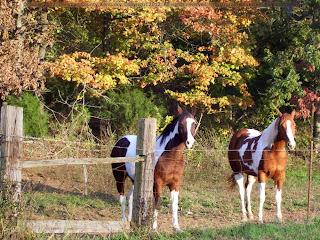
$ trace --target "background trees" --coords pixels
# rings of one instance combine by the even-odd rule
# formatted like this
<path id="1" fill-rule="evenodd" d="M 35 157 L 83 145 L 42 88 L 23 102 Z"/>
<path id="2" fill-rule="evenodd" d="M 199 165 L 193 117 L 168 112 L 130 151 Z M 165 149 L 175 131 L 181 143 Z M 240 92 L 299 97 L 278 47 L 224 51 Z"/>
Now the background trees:
<path id="1" fill-rule="evenodd" d="M 35 91 L 44 88 L 43 68 L 39 64 L 44 54 L 42 47 L 43 42 L 48 42 L 48 31 L 46 31 L 46 20 L 45 15 L 42 14 L 42 10 L 30 11 L 27 8 L 27 1 L 23 0 L 5 0 L 0 3 L 1 12 L 0 10 L 0 70 L 0 92 L 1 100 L 5 99 L 8 94 L 18 94 L 25 90 L 31 89 Z"/>
<path id="2" fill-rule="evenodd" d="M 196 105 L 200 112 L 205 113 L 206 126 L 211 127 L 216 126 L 229 128 L 242 126 L 265 127 L 275 115 L 274 109 L 290 110 L 298 106 L 303 110 L 301 114 L 308 112 L 303 100 L 304 94 L 311 92 L 317 96 L 319 72 L 319 19 L 318 2 L 309 0 L 302 7 L 284 8 L 252 9 L 248 8 L 224 9 L 206 7 L 178 8 L 107 8 L 101 9 L 79 8 L 58 8 L 42 11 L 35 9 L 24 9 L 23 14 L 14 15 L 20 5 L 11 5 L 16 1 L 4 2 L 2 14 L 11 15 L 1 33 L 2 53 L 5 46 L 11 46 L 21 35 L 14 22 L 24 15 L 25 21 L 23 35 L 26 57 L 21 57 L 18 51 L 10 51 L 11 55 L 26 61 L 23 65 L 31 67 L 23 71 L 14 64 L 15 60 L 2 60 L 3 76 L 9 76 L 11 71 L 16 73 L 12 76 L 2 78 L 11 84 L 1 86 L 2 95 L 18 93 L 23 90 L 45 88 L 46 92 L 42 94 L 44 103 L 61 122 L 69 122 L 72 118 L 71 110 L 87 108 L 86 112 L 94 119 L 106 120 L 111 131 L 134 128 L 134 123 L 127 118 L 141 117 L 142 111 L 136 108 L 138 102 L 145 102 L 146 115 L 159 116 L 172 112 L 169 106 L 176 100 L 186 106 Z M 42 77 L 43 71 L 38 64 L 47 45 L 51 45 L 43 65 L 47 69 L 45 83 Z M 49 27 L 43 27 L 47 21 L 48 16 Z M 317 98 L 313 98 L 317 110 Z M 127 109 L 135 109 L 129 114 Z"/>

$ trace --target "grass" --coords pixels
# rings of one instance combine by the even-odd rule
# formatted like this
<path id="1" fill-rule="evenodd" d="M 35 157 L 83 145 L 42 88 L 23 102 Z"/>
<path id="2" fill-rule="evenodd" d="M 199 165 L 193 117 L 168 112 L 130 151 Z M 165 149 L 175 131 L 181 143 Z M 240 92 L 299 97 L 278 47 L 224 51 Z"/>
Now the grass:
<path id="1" fill-rule="evenodd" d="M 72 239 L 83 238 L 92 239 L 230 239 L 281 239 L 314 238 L 320 216 L 320 161 L 315 158 L 313 171 L 311 217 L 311 223 L 306 224 L 307 208 L 308 170 L 308 156 L 297 156 L 291 153 L 288 163 L 283 191 L 282 210 L 284 218 L 284 224 L 276 223 L 276 212 L 273 180 L 268 180 L 266 187 L 266 200 L 264 206 L 264 214 L 265 224 L 261 225 L 256 224 L 258 208 L 258 191 L 256 183 L 252 193 L 252 205 L 256 220 L 247 224 L 240 223 L 241 209 L 237 190 L 228 191 L 227 179 L 231 173 L 226 154 L 222 149 L 227 149 L 227 143 L 216 141 L 207 142 L 217 136 L 205 136 L 201 135 L 194 151 L 186 152 L 186 167 L 179 199 L 179 222 L 183 232 L 178 234 L 172 233 L 169 190 L 165 187 L 162 197 L 162 208 L 159 214 L 159 234 L 153 235 L 143 232 L 115 235 L 105 237 L 73 236 Z M 114 179 L 109 165 L 93 165 L 88 167 L 89 177 L 88 188 L 89 196 L 84 196 L 83 171 L 82 166 L 69 166 L 46 168 L 37 168 L 24 171 L 23 176 L 25 183 L 22 197 L 23 209 L 23 218 L 39 220 L 49 219 L 100 220 L 120 220 L 121 211 Z M 30 239 L 47 238 L 48 236 L 30 234 Z M 127 193 L 130 185 L 127 180 Z M 69 239 L 67 235 L 64 239 Z"/>
<path id="2" fill-rule="evenodd" d="M 263 224 L 249 223 L 233 227 L 229 227 L 222 229 L 216 229 L 212 228 L 208 229 L 189 229 L 180 233 L 169 233 L 165 232 L 157 233 L 150 233 L 142 231 L 138 232 L 117 234 L 101 237 L 103 236 L 90 236 L 74 235 L 72 238 L 70 235 L 68 239 L 85 239 L 108 240 L 137 240 L 152 239 L 157 240 L 202 239 L 248 239 L 252 240 L 269 239 L 285 240 L 294 239 L 319 239 L 319 229 L 320 219 L 314 219 L 313 221 L 300 224 L 293 222 L 289 222 L 285 224 L 277 223 Z M 37 238 L 45 238 L 50 236 L 44 235 L 33 235 Z"/>

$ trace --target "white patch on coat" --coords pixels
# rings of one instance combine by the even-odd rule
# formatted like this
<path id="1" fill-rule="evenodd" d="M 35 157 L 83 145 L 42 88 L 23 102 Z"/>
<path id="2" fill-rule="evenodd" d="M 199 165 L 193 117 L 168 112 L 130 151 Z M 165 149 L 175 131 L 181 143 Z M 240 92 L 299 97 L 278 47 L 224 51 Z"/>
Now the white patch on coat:
<path id="1" fill-rule="evenodd" d="M 249 135 L 245 140 L 245 141 L 251 139 L 255 137 L 260 136 L 259 140 L 258 141 L 251 144 L 251 148 L 252 164 L 245 163 L 243 160 L 243 156 L 248 147 L 248 143 L 245 143 L 239 150 L 239 154 L 242 160 L 244 165 L 246 165 L 249 169 L 253 170 L 257 175 L 258 173 L 258 169 L 260 162 L 262 158 L 263 150 L 267 148 L 270 148 L 274 141 L 278 133 L 277 124 L 277 119 L 276 119 L 267 127 L 269 128 L 265 129 L 261 134 L 259 131 L 252 129 L 247 129 L 248 133 L 249 131 Z M 255 150 L 252 149 L 255 145 L 257 146 Z"/>
<path id="2" fill-rule="evenodd" d="M 243 158 L 244 154 L 247 149 L 248 145 L 248 143 L 244 143 L 246 144 L 243 144 L 239 150 L 238 149 L 239 155 L 241 158 L 243 162 L 244 159 Z"/>

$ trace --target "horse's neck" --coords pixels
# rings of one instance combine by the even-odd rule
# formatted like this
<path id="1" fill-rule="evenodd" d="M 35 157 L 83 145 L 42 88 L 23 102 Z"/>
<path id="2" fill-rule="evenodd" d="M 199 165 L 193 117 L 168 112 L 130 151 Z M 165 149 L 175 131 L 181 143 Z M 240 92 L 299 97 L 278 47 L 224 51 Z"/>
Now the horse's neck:
<path id="1" fill-rule="evenodd" d="M 264 147 L 266 147 L 270 148 L 274 143 L 278 134 L 277 124 L 277 120 L 279 119 L 275 119 L 262 133 L 259 140 L 260 141 L 263 143 Z"/>
<path id="2" fill-rule="evenodd" d="M 178 123 L 176 123 L 176 124 L 173 131 L 169 134 L 164 138 L 163 134 L 161 134 L 161 135 L 157 137 L 156 142 L 156 150 L 160 150 L 165 148 L 165 147 L 168 143 L 168 142 L 174 138 L 177 133 L 178 135 Z"/>
<path id="3" fill-rule="evenodd" d="M 156 144 L 155 161 L 155 165 L 156 165 L 159 158 L 163 153 L 165 151 L 169 151 L 167 150 L 166 149 L 168 144 L 178 133 L 178 124 L 176 124 L 174 130 L 168 135 L 163 139 L 164 136 L 162 135 L 158 136 L 156 140 Z M 184 145 L 183 144 L 182 147 L 182 151 L 184 147 Z M 177 147 L 181 145 L 180 143 Z M 181 147 L 178 148 L 181 149 Z"/>
<path id="4" fill-rule="evenodd" d="M 284 150 L 285 148 L 285 141 L 283 140 L 278 141 L 274 142 L 274 144 L 272 146 L 272 151 Z"/>

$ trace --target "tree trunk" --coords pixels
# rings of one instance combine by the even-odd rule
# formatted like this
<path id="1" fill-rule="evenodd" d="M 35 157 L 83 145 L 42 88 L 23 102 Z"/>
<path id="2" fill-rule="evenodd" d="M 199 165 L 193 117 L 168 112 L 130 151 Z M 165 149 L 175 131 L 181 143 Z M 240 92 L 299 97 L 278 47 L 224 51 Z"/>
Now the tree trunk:
<path id="1" fill-rule="evenodd" d="M 40 18 L 40 19 L 39 23 L 41 27 L 41 31 L 42 35 L 48 36 L 48 12 L 47 8 L 43 8 L 45 9 L 41 9 Z M 46 38 L 44 38 L 42 42 L 39 43 L 39 51 L 38 55 L 39 61 L 40 62 L 44 61 L 45 57 L 46 49 L 48 45 L 48 42 Z"/>
<path id="2" fill-rule="evenodd" d="M 25 20 L 24 17 L 26 2 L 25 0 L 21 0 L 17 3 L 19 4 L 18 11 L 17 19 L 16 24 L 17 40 L 18 40 L 16 49 L 18 58 L 17 57 L 16 68 L 16 73 L 18 77 L 22 74 L 18 73 L 20 72 L 22 67 L 21 64 L 23 55 L 24 45 L 24 32 L 23 25 Z"/>
<path id="3" fill-rule="evenodd" d="M 316 111 L 314 113 L 313 131 L 313 134 L 314 148 L 317 154 L 318 151 L 319 153 L 320 145 L 320 110 L 319 112 L 320 107 L 320 103 L 316 103 Z"/>
<path id="4" fill-rule="evenodd" d="M 105 12 L 103 18 L 103 27 L 102 40 L 102 44 L 103 52 L 108 53 L 110 53 L 110 48 L 111 50 L 109 43 L 110 45 L 109 41 L 111 30 L 111 21 L 112 23 L 111 13 L 109 12 Z"/>

